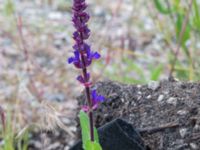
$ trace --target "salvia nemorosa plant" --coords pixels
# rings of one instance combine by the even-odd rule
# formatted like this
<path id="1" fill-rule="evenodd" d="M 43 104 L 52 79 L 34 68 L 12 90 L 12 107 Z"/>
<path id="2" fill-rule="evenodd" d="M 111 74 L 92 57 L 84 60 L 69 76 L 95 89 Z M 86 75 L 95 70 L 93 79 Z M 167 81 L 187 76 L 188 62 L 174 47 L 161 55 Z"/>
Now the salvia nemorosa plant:
<path id="1" fill-rule="evenodd" d="M 99 59 L 101 55 L 97 52 L 92 51 L 90 45 L 86 42 L 90 35 L 90 29 L 89 29 L 87 24 L 90 18 L 89 14 L 85 11 L 87 7 L 85 0 L 73 0 L 73 5 L 72 10 L 73 14 L 72 19 L 73 24 L 76 30 L 73 34 L 73 38 L 75 41 L 75 43 L 73 47 L 74 52 L 74 56 L 68 59 L 68 63 L 71 64 L 71 63 L 77 68 L 82 70 L 82 74 L 78 75 L 76 79 L 85 87 L 85 92 L 87 100 L 87 105 L 83 106 L 82 109 L 88 114 L 89 122 L 90 140 L 93 141 L 95 140 L 94 126 L 93 119 L 93 112 L 98 106 L 99 102 L 100 102 L 104 101 L 104 97 L 100 95 L 97 94 L 96 90 L 91 90 L 91 85 L 92 85 L 90 73 L 89 73 L 87 68 L 91 65 L 93 60 L 95 59 Z"/>

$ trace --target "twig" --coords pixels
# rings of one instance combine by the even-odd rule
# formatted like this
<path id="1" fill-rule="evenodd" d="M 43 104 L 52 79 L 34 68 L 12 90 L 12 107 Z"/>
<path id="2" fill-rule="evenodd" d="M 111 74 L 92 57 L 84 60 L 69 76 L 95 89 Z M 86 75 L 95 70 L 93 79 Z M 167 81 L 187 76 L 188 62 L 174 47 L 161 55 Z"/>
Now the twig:
<path id="1" fill-rule="evenodd" d="M 146 133 L 151 134 L 152 134 L 156 132 L 160 132 L 166 129 L 172 128 L 176 128 L 180 126 L 179 124 L 175 123 L 171 123 L 157 127 L 149 128 L 139 129 L 139 132 L 142 134 Z"/>
<path id="2" fill-rule="evenodd" d="M 0 116 L 3 129 L 4 134 L 6 131 L 6 118 L 4 109 L 0 106 Z"/>
<path id="3" fill-rule="evenodd" d="M 175 57 L 172 63 L 172 67 L 169 74 L 169 78 L 170 76 L 171 78 L 174 71 L 176 62 L 178 58 L 179 50 L 180 52 L 181 42 L 182 42 L 184 33 L 185 33 L 186 27 L 188 23 L 189 19 L 189 15 L 191 11 L 193 2 L 193 0 L 191 0 L 189 5 L 188 12 L 187 10 L 186 16 L 182 25 L 181 33 L 180 31 L 178 38 L 179 36 L 178 43 L 175 53 Z"/>
<path id="4" fill-rule="evenodd" d="M 19 39 L 20 39 L 24 54 L 26 63 L 31 62 L 29 63 L 34 64 L 30 57 L 29 58 L 29 53 L 26 41 L 23 34 L 23 24 L 21 15 L 18 15 L 16 18 L 17 27 L 19 35 Z M 29 91 L 30 89 L 32 90 L 31 93 L 34 92 L 34 95 L 38 98 L 36 99 L 40 102 L 42 102 L 43 98 L 41 97 L 43 97 L 41 93 L 42 92 L 39 92 L 35 85 L 35 84 L 32 78 L 31 77 L 29 78 L 30 80 L 30 84 L 28 85 Z M 30 69 L 28 65 L 27 68 L 27 73 L 30 75 Z M 40 72 L 41 70 L 41 68 L 37 67 L 37 70 L 38 68 Z"/>
<path id="5" fill-rule="evenodd" d="M 29 55 L 27 47 L 26 42 L 24 38 L 22 28 L 23 28 L 22 19 L 21 15 L 18 15 L 17 19 L 16 23 L 17 21 L 17 27 L 19 35 L 20 41 L 21 41 L 21 45 L 22 45 L 25 57 L 25 60 L 28 61 L 29 59 Z"/>

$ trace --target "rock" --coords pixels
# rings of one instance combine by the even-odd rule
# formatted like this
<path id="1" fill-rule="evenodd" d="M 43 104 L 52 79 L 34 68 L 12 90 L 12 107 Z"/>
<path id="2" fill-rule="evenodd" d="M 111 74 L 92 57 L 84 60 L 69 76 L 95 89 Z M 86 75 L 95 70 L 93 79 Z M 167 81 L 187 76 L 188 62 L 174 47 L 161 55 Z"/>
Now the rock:
<path id="1" fill-rule="evenodd" d="M 194 131 L 200 131 L 200 127 L 197 123 L 194 127 Z"/>
<path id="2" fill-rule="evenodd" d="M 61 118 L 60 118 L 65 125 L 67 125 L 71 123 L 71 120 L 65 117 Z"/>
<path id="3" fill-rule="evenodd" d="M 146 146 L 145 146 L 141 137 L 139 133 L 134 129 L 132 125 L 121 119 L 117 119 L 115 120 L 110 122 L 98 129 L 99 139 L 102 149 L 109 150 L 146 150 Z M 74 145 L 70 150 L 83 150 L 82 147 L 82 142 L 80 141 Z"/>
<path id="4" fill-rule="evenodd" d="M 179 131 L 181 137 L 184 138 L 185 137 L 187 133 L 187 129 L 185 128 L 181 128 Z"/>
<path id="5" fill-rule="evenodd" d="M 169 104 L 171 104 L 175 106 L 177 105 L 177 98 L 171 97 L 167 100 L 168 105 Z"/>
<path id="6" fill-rule="evenodd" d="M 151 99 L 151 97 L 153 96 L 149 95 L 145 98 L 150 99 Z"/>
<path id="7" fill-rule="evenodd" d="M 65 146 L 64 149 L 65 150 L 69 150 L 70 147 L 69 146 Z"/>
<path id="8" fill-rule="evenodd" d="M 158 89 L 160 85 L 161 84 L 157 81 L 152 81 L 148 83 L 148 88 L 154 91 Z"/>
<path id="9" fill-rule="evenodd" d="M 59 146 L 62 145 L 58 142 L 56 142 L 48 146 L 47 150 L 57 149 L 61 147 Z"/>
<path id="10" fill-rule="evenodd" d="M 188 145 L 192 148 L 190 149 L 197 150 L 198 148 L 197 144 L 193 143 L 191 143 Z"/>
<path id="11" fill-rule="evenodd" d="M 160 102 L 164 99 L 164 95 L 159 95 L 158 99 L 156 100 L 159 102 Z"/>
<path id="12" fill-rule="evenodd" d="M 176 114 L 181 115 L 186 115 L 188 112 L 185 110 L 180 110 L 176 112 L 178 113 Z"/>

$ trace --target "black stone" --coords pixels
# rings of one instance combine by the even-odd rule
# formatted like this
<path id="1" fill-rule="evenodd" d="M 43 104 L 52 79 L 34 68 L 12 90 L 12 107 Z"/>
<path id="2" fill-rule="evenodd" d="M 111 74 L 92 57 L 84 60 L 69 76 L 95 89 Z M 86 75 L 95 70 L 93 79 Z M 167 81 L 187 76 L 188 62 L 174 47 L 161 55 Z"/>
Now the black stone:
<path id="1" fill-rule="evenodd" d="M 121 119 L 117 119 L 115 120 L 110 122 L 106 124 L 98 129 L 100 143 L 102 147 L 103 150 L 146 150 L 146 149 L 140 136 L 138 132 L 134 129 L 132 125 Z M 76 143 L 70 150 L 83 150 L 82 147 L 82 142 L 80 141 Z"/>

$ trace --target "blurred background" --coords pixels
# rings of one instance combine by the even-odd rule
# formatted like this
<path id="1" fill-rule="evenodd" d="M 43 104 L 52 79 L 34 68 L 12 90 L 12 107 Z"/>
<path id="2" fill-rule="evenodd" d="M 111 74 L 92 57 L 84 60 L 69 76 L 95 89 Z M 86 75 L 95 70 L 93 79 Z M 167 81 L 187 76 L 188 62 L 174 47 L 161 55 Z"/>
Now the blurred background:
<path id="1" fill-rule="evenodd" d="M 76 109 L 76 98 L 83 89 L 75 79 L 78 72 L 73 66 L 67 64 L 67 58 L 72 55 L 72 46 L 74 42 L 72 36 L 74 29 L 71 22 L 71 12 L 72 0 L 0 0 L 0 88 L 0 98 L 2 123 L 7 125 L 1 127 L 2 131 L 1 139 L 5 137 L 5 133 L 9 135 L 7 142 L 12 142 L 16 134 L 23 133 L 31 126 L 34 125 L 40 128 L 50 129 L 57 125 L 62 128 L 63 124 L 67 126 L 67 133 L 76 132 L 74 120 Z M 93 63 L 93 65 L 90 69 L 94 83 L 98 81 L 111 80 L 129 84 L 144 84 L 150 81 L 164 79 L 172 75 L 179 80 L 190 81 L 199 81 L 200 77 L 200 0 L 108 0 L 87 0 L 88 4 L 88 11 L 91 16 L 89 24 L 91 31 L 89 42 L 94 50 L 99 51 L 102 55 L 102 59 Z M 55 120 L 59 118 L 61 122 Z"/>

